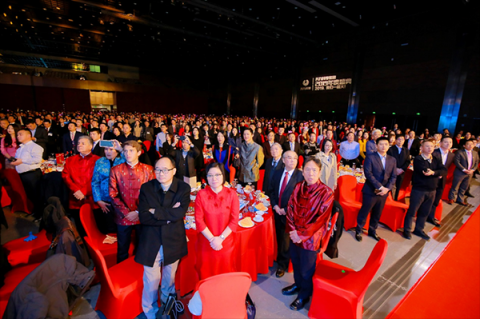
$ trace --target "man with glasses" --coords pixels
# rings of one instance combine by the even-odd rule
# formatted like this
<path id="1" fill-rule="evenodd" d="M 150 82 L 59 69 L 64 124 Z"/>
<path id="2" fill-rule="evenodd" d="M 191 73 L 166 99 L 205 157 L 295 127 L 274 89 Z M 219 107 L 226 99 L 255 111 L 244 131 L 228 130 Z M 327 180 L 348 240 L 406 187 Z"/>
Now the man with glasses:
<path id="1" fill-rule="evenodd" d="M 163 157 L 155 164 L 155 174 L 156 178 L 142 185 L 140 191 L 138 208 L 140 222 L 143 227 L 140 236 L 135 261 L 144 265 L 142 304 L 143 311 L 148 319 L 154 319 L 158 310 L 157 300 L 159 284 L 161 280 L 161 301 L 163 305 L 167 302 L 168 296 L 175 293 L 175 276 L 179 260 L 188 253 L 185 229 L 183 221 L 190 202 L 190 185 L 174 177 L 176 173 L 175 161 L 169 157 Z"/>
<path id="2" fill-rule="evenodd" d="M 137 240 L 140 232 L 139 222 L 139 213 L 137 209 L 139 192 L 142 184 L 153 179 L 154 177 L 153 167 L 139 162 L 139 158 L 142 149 L 139 143 L 135 141 L 126 141 L 123 145 L 123 152 L 126 162 L 112 167 L 110 172 L 109 193 L 115 213 L 114 220 L 117 227 L 117 264 L 128 258 L 128 252 L 131 241 L 131 233 L 135 229 Z"/>

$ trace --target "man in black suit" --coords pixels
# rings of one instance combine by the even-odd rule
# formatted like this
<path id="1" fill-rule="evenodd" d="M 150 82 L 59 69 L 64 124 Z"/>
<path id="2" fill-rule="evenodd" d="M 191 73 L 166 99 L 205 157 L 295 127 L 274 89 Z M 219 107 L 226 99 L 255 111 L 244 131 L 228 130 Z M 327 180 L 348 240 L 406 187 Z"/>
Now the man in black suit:
<path id="1" fill-rule="evenodd" d="M 265 170 L 263 184 L 263 190 L 267 196 L 271 197 L 271 183 L 274 175 L 276 171 L 283 170 L 285 166 L 281 159 L 282 155 L 282 148 L 279 143 L 275 143 L 270 147 L 270 151 L 272 156 L 265 161 Z"/>
<path id="2" fill-rule="evenodd" d="M 436 149 L 431 155 L 440 159 L 446 170 L 439 178 L 438 185 L 436 191 L 435 198 L 431 208 L 430 213 L 426 221 L 438 227 L 440 227 L 440 223 L 435 217 L 435 212 L 438 205 L 442 197 L 445 186 L 447 176 L 449 167 L 453 163 L 455 156 L 450 150 L 453 144 L 453 140 L 451 136 L 442 136 L 440 143 L 440 148 Z"/>
<path id="3" fill-rule="evenodd" d="M 398 194 L 403 181 L 405 176 L 405 172 L 410 164 L 410 155 L 409 150 L 403 147 L 406 138 L 402 135 L 397 135 L 396 138 L 395 146 L 389 148 L 387 154 L 395 158 L 396 160 L 396 180 L 394 188 L 392 192 L 394 200 L 398 200 Z"/>
<path id="4" fill-rule="evenodd" d="M 176 136 L 167 153 L 175 160 L 176 172 L 175 176 L 183 181 L 184 177 L 192 177 L 196 176 L 195 161 L 195 157 L 199 156 L 200 152 L 192 143 L 187 136 L 182 142 L 182 148 L 178 150 L 176 146 L 178 142 Z"/>
<path id="5" fill-rule="evenodd" d="M 264 155 L 265 160 L 272 158 L 271 149 L 271 148 L 275 142 L 275 135 L 274 131 L 269 131 L 267 135 L 267 140 L 262 144 L 263 148 Z M 280 147 L 283 147 L 280 145 L 279 143 Z"/>
<path id="6" fill-rule="evenodd" d="M 301 171 L 297 169 L 298 156 L 294 151 L 287 150 L 283 155 L 283 161 L 285 166 L 283 170 L 276 170 L 271 183 L 271 204 L 274 211 L 277 245 L 277 261 L 278 267 L 275 276 L 279 278 L 283 276 L 288 266 L 290 258 L 289 253 L 289 247 L 290 237 L 288 233 L 285 233 L 286 221 L 286 211 L 288 202 L 295 186 L 299 182 L 303 180 L 303 175 Z"/>
<path id="7" fill-rule="evenodd" d="M 174 177 L 176 173 L 175 162 L 167 156 L 157 161 L 155 168 L 155 174 L 156 178 L 141 185 L 138 207 L 139 218 L 142 229 L 139 235 L 139 241 L 135 258 L 136 262 L 144 265 L 142 307 L 147 318 L 154 318 L 158 309 L 157 303 L 159 286 L 161 280 L 161 303 L 166 304 L 169 294 L 175 294 L 175 276 L 179 260 L 188 254 L 184 220 L 190 201 L 190 186 L 184 182 Z"/>
<path id="8" fill-rule="evenodd" d="M 93 141 L 92 154 L 102 157 L 106 156 L 105 155 L 105 151 L 104 148 L 100 146 L 101 136 L 100 129 L 96 128 L 92 128 L 90 131 L 90 134 L 89 134 Z"/>
<path id="9" fill-rule="evenodd" d="M 47 150 L 48 136 L 46 130 L 42 127 L 37 126 L 35 122 L 36 121 L 30 120 L 32 119 L 26 121 L 26 127 L 31 131 L 32 135 L 32 139 L 33 141 L 44 149 L 43 155 L 43 159 L 47 159 L 48 155 Z"/>
<path id="10" fill-rule="evenodd" d="M 303 151 L 300 145 L 300 144 L 295 141 L 296 138 L 294 133 L 292 132 L 288 134 L 288 141 L 283 144 L 283 148 L 284 152 L 289 151 L 293 151 L 298 155 L 304 154 L 303 153 Z"/>
<path id="11" fill-rule="evenodd" d="M 409 207 L 405 216 L 404 223 L 404 230 L 403 234 L 406 239 L 411 239 L 413 216 L 417 214 L 414 232 L 412 233 L 427 241 L 431 238 L 424 232 L 424 225 L 430 213 L 436 194 L 436 190 L 438 186 L 439 177 L 447 174 L 447 170 L 438 157 L 431 156 L 434 150 L 434 144 L 428 140 L 423 140 L 421 148 L 422 154 L 415 157 L 413 165 L 414 169 L 412 177 L 412 188 Z"/>
<path id="12" fill-rule="evenodd" d="M 176 124 L 176 120 L 172 120 L 171 122 L 171 126 L 168 127 L 168 132 L 171 134 L 178 135 L 179 129 L 180 129 L 178 125 Z"/>
<path id="13" fill-rule="evenodd" d="M 409 150 L 410 154 L 412 157 L 416 157 L 419 154 L 421 143 L 419 139 L 415 137 L 415 133 L 412 129 L 409 133 L 409 139 L 406 140 L 405 147 Z"/>
<path id="14" fill-rule="evenodd" d="M 366 222 L 367 216 L 371 210 L 371 215 L 368 232 L 368 235 L 378 241 L 381 239 L 376 232 L 381 214 L 383 210 L 389 192 L 395 184 L 396 176 L 395 170 L 397 166 L 395 158 L 386 154 L 390 144 L 386 137 L 381 137 L 376 140 L 377 152 L 367 156 L 364 163 L 364 172 L 366 179 L 365 185 L 362 190 L 363 196 L 363 203 L 357 217 L 357 224 L 355 237 L 358 242 L 362 241 L 362 229 Z"/>
<path id="15" fill-rule="evenodd" d="M 115 138 L 114 134 L 108 131 L 108 126 L 107 124 L 102 122 L 99 126 L 100 130 L 100 139 L 103 140 L 108 140 L 115 139 Z"/>
<path id="16" fill-rule="evenodd" d="M 78 141 L 79 137 L 83 135 L 76 130 L 76 125 L 73 121 L 68 124 L 68 132 L 63 135 L 62 142 L 62 149 L 64 153 L 71 152 L 74 154 L 78 153 L 77 149 Z"/>
<path id="17" fill-rule="evenodd" d="M 449 199 L 448 203 L 452 204 L 457 196 L 456 203 L 464 206 L 468 205 L 464 197 L 467 190 L 469 186 L 473 174 L 477 168 L 479 163 L 479 157 L 478 153 L 473 150 L 474 144 L 474 140 L 468 140 L 464 145 L 465 150 L 458 150 L 455 154 L 454 162 L 456 167 L 453 178 L 452 186 L 449 195 Z"/>
<path id="18" fill-rule="evenodd" d="M 284 136 L 284 131 L 285 131 L 284 127 L 279 127 L 278 129 L 278 133 L 275 137 L 275 141 L 284 147 L 283 146 L 284 143 L 287 142 L 287 139 L 285 135 Z"/>
<path id="19" fill-rule="evenodd" d="M 53 154 L 58 152 L 57 148 L 58 142 L 57 144 L 58 137 L 58 133 L 55 127 L 53 127 L 51 121 L 46 119 L 43 123 L 45 129 L 47 133 L 47 143 L 45 153 L 46 151 L 48 155 Z"/>

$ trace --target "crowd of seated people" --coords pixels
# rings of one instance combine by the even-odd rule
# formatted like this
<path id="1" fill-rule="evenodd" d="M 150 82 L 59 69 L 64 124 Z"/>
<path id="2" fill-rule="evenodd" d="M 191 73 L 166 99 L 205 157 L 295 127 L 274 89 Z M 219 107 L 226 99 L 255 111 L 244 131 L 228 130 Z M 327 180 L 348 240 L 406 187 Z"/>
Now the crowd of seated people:
<path id="1" fill-rule="evenodd" d="M 432 134 L 427 129 L 419 134 L 408 128 L 403 131 L 396 125 L 390 129 L 333 122 L 262 118 L 184 114 L 126 113 L 109 112 L 95 113 L 0 112 L 2 177 L 8 181 L 6 189 L 13 201 L 12 212 L 21 211 L 33 214 L 40 221 L 45 203 L 40 194 L 42 175 L 39 164 L 52 154 L 62 153 L 69 155 L 61 175 L 69 192 L 68 215 L 74 220 L 81 236 L 85 235 L 79 216 L 79 210 L 83 204 L 91 204 L 99 230 L 104 234 L 116 232 L 118 240 L 118 263 L 127 259 L 133 230 L 142 243 L 141 224 L 159 228 L 153 232 L 162 238 L 157 243 L 145 243 L 152 251 L 140 250 L 137 261 L 144 265 L 147 274 L 143 279 L 146 287 L 158 286 L 162 266 L 168 281 L 162 292 L 162 302 L 171 293 L 178 261 L 186 252 L 184 229 L 177 224 L 186 213 L 189 191 L 184 179 L 194 177 L 211 186 L 217 194 L 222 191 L 220 176 L 225 183 L 237 179 L 240 184 L 261 188 L 270 197 L 274 213 L 278 251 L 276 276 L 282 278 L 295 251 L 294 266 L 303 270 L 299 260 L 310 253 L 295 230 L 289 216 L 288 201 L 301 192 L 295 186 L 305 181 L 306 189 L 317 183 L 323 184 L 321 200 L 330 208 L 337 185 L 337 169 L 340 164 L 363 169 L 366 179 L 362 192 L 362 206 L 358 214 L 354 238 L 362 242 L 363 228 L 370 213 L 368 236 L 380 241 L 376 229 L 390 191 L 396 201 L 407 169 L 413 169 L 410 205 L 405 217 L 404 237 L 410 240 L 413 234 L 429 241 L 429 237 L 423 230 L 426 221 L 440 228 L 440 223 L 435 217 L 435 210 L 442 196 L 449 167 L 453 164 L 455 168 L 448 204 L 468 205 L 466 197 L 473 197 L 469 190 L 472 178 L 478 173 L 480 137 L 461 131 L 454 136 L 446 130 Z M 301 296 L 290 306 L 294 310 L 300 310 L 309 299 L 312 287 L 303 287 L 310 279 L 295 278 L 296 283 L 282 291 L 288 295 L 301 291 Z M 230 226 L 220 235 L 202 232 L 214 250 L 221 249 L 223 240 L 237 228 Z M 143 309 L 150 319 L 156 312 L 151 303 L 157 299 L 145 290 Z M 167 241 L 179 244 L 179 254 L 162 248 Z M 211 153 L 217 167 L 205 166 L 204 153 Z M 175 225 L 176 233 L 165 231 L 170 224 Z M 112 145 L 103 147 L 101 141 L 113 141 Z M 261 170 L 264 170 L 262 185 L 258 185 Z M 314 208 L 324 214 L 326 207 L 321 206 Z M 308 173 L 303 169 L 308 161 Z M 418 216 L 413 228 L 413 216 Z"/>

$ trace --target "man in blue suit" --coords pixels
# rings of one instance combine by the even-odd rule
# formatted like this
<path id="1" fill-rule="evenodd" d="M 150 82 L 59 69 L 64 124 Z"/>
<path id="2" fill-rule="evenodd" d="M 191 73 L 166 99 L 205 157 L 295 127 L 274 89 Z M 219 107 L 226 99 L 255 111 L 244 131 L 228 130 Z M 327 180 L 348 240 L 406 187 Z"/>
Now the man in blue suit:
<path id="1" fill-rule="evenodd" d="M 78 141 L 79 137 L 83 135 L 83 134 L 77 131 L 76 128 L 76 124 L 72 122 L 71 121 L 68 125 L 68 132 L 63 135 L 62 146 L 63 153 L 72 152 L 77 155 L 77 149 Z"/>
<path id="2" fill-rule="evenodd" d="M 366 182 L 362 190 L 363 196 L 363 203 L 357 217 L 357 224 L 355 237 L 358 242 L 362 241 L 362 229 L 366 222 L 367 216 L 371 210 L 371 214 L 368 235 L 378 241 L 381 239 L 376 232 L 377 226 L 389 192 L 395 184 L 396 178 L 396 168 L 397 166 L 395 158 L 387 154 L 389 143 L 388 139 L 384 137 L 378 137 L 376 141 L 377 152 L 367 156 L 364 163 L 364 173 L 366 178 Z"/>

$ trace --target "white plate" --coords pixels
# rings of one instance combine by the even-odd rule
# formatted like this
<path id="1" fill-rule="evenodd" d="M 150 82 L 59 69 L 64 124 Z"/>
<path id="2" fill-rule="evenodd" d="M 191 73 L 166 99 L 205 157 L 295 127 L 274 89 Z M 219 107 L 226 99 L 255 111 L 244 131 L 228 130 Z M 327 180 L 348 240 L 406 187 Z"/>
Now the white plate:
<path id="1" fill-rule="evenodd" d="M 238 224 L 240 227 L 245 228 L 251 228 L 255 226 L 255 225 L 254 222 L 252 226 L 244 226 L 240 224 L 240 220 L 238 223 Z"/>
<path id="2" fill-rule="evenodd" d="M 258 215 L 256 216 L 252 219 L 256 222 L 263 222 L 264 220 L 264 218 L 262 216 Z"/>

